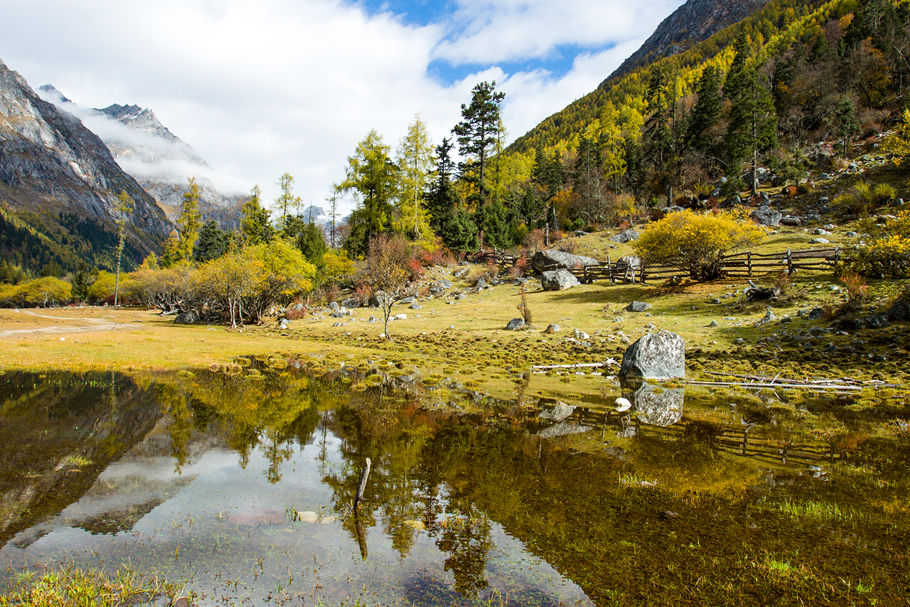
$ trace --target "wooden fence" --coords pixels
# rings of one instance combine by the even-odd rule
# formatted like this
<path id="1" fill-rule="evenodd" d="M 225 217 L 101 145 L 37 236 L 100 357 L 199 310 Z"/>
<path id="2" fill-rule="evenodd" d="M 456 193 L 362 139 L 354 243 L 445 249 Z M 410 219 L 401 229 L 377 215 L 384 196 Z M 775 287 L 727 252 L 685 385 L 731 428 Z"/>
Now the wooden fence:
<path id="1" fill-rule="evenodd" d="M 838 247 L 811 249 L 793 251 L 789 248 L 784 251 L 773 253 L 756 253 L 751 251 L 728 255 L 723 258 L 722 274 L 727 277 L 751 277 L 776 273 L 785 270 L 789 276 L 795 272 L 832 271 L 842 258 L 842 250 Z M 687 278 L 689 274 L 677 267 L 666 265 L 631 265 L 623 259 L 612 262 L 608 256 L 606 263 L 568 269 L 583 284 L 588 284 L 598 281 L 608 281 L 612 283 L 644 283 L 675 278 Z M 476 254 L 472 259 L 475 263 L 495 264 L 501 267 L 513 267 L 520 258 L 497 251 L 488 251 Z M 555 265 L 544 270 L 560 268 Z"/>

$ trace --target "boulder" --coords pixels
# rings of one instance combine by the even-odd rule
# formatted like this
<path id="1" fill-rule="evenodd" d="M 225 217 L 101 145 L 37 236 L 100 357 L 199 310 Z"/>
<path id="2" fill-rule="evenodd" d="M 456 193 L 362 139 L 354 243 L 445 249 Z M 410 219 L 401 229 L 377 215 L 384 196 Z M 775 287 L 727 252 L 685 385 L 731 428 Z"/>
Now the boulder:
<path id="1" fill-rule="evenodd" d="M 358 308 L 360 305 L 359 299 L 352 297 L 343 300 L 341 306 L 351 309 Z"/>
<path id="2" fill-rule="evenodd" d="M 525 321 L 521 318 L 517 318 L 510 320 L 507 324 L 505 328 L 506 330 L 513 331 L 521 329 L 525 327 Z"/>
<path id="3" fill-rule="evenodd" d="M 329 308 L 333 310 L 338 310 L 340 306 L 339 302 L 333 301 L 329 303 Z"/>
<path id="4" fill-rule="evenodd" d="M 888 312 L 888 318 L 892 321 L 910 321 L 910 300 L 901 298 L 898 298 L 891 307 Z"/>
<path id="5" fill-rule="evenodd" d="M 548 334 L 552 334 L 559 331 L 560 330 L 560 326 L 559 325 L 554 323 L 555 324 L 549 324 L 545 330 L 544 332 Z"/>
<path id="6" fill-rule="evenodd" d="M 761 225 L 768 226 L 779 226 L 783 216 L 780 212 L 770 208 L 769 206 L 762 206 L 752 212 L 751 217 Z"/>
<path id="7" fill-rule="evenodd" d="M 632 301 L 625 309 L 626 311 L 635 312 L 643 312 L 651 308 L 652 306 L 650 303 L 637 301 Z"/>
<path id="8" fill-rule="evenodd" d="M 790 226 L 802 226 L 802 221 L 799 217 L 791 216 L 784 216 L 779 221 L 780 224 Z"/>
<path id="9" fill-rule="evenodd" d="M 639 238 L 639 233 L 632 229 L 633 228 L 629 228 L 611 237 L 611 241 L 612 240 L 618 243 L 626 243 L 630 242 Z"/>
<path id="10" fill-rule="evenodd" d="M 685 347 L 683 339 L 679 335 L 665 330 L 654 333 L 644 336 L 630 346 L 624 354 L 620 371 L 620 377 L 635 377 L 649 379 L 667 379 L 685 377 Z"/>
<path id="11" fill-rule="evenodd" d="M 278 322 L 278 329 L 283 330 L 289 329 L 288 328 L 288 322 L 287 318 L 280 318 Z"/>
<path id="12" fill-rule="evenodd" d="M 599 261 L 593 258 L 584 256 L 576 255 L 553 249 L 548 249 L 536 253 L 531 260 L 531 265 L 535 271 L 540 272 L 556 267 L 563 268 L 571 268 L 596 265 L 600 265 Z"/>
<path id="13" fill-rule="evenodd" d="M 558 269 L 560 270 L 546 271 L 541 274 L 541 283 L 543 290 L 548 291 L 565 290 L 579 285 L 580 284 L 576 277 L 566 269 Z"/>
<path id="14" fill-rule="evenodd" d="M 398 303 L 406 305 L 415 303 L 417 301 L 416 297 L 412 296 L 410 296 L 400 299 Z"/>
<path id="15" fill-rule="evenodd" d="M 194 324 L 200 321 L 199 315 L 193 310 L 188 311 L 176 314 L 174 322 L 177 324 Z"/>

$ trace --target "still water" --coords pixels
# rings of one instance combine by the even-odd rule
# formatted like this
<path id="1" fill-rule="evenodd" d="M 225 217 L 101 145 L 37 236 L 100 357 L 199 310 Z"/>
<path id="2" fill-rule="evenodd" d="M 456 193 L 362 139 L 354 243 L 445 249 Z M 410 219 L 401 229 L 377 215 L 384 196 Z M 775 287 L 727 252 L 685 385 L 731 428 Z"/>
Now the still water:
<path id="1" fill-rule="evenodd" d="M 608 406 L 582 409 L 528 401 L 520 390 L 515 402 L 475 402 L 374 373 L 313 371 L 305 365 L 248 361 L 230 368 L 168 376 L 0 374 L 0 588 L 10 585 L 22 570 L 56 564 L 116 569 L 123 564 L 182 583 L 198 605 L 473 604 L 516 605 L 709 604 L 906 604 L 910 588 L 907 505 L 910 440 L 907 402 L 895 398 L 869 410 L 847 400 L 809 398 L 775 403 L 726 395 L 684 395 L 681 390 L 637 389 L 634 410 L 619 415 Z M 356 512 L 352 504 L 366 457 L 373 463 L 363 504 Z"/>

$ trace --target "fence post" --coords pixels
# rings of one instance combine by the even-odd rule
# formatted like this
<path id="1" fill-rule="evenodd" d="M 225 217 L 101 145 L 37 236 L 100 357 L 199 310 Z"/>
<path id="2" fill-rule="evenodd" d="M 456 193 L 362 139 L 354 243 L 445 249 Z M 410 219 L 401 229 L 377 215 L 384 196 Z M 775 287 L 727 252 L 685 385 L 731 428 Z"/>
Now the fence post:
<path id="1" fill-rule="evenodd" d="M 640 269 L 640 274 L 639 279 L 640 283 L 644 284 L 646 281 L 646 266 L 644 261 L 642 261 Z"/>
<path id="2" fill-rule="evenodd" d="M 751 251 L 748 251 L 747 254 L 748 276 L 752 278 L 752 268 Z"/>
<path id="3" fill-rule="evenodd" d="M 788 270 L 788 276 L 791 276 L 793 272 L 793 262 L 792 253 L 790 248 L 787 248 L 787 257 L 786 255 Z"/>

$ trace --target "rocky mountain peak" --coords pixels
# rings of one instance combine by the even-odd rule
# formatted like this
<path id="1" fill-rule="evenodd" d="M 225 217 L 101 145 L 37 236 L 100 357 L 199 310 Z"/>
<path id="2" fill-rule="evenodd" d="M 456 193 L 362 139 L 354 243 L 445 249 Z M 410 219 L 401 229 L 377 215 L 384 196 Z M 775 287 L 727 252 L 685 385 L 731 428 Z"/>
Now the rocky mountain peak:
<path id="1" fill-rule="evenodd" d="M 665 57 L 680 53 L 727 27 L 744 19 L 762 8 L 770 0 L 688 0 L 662 22 L 640 48 L 626 59 L 600 86 L 605 87 L 612 81 L 636 69 Z"/>

